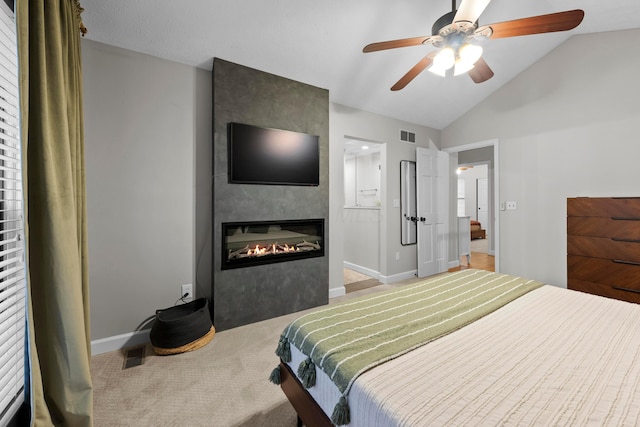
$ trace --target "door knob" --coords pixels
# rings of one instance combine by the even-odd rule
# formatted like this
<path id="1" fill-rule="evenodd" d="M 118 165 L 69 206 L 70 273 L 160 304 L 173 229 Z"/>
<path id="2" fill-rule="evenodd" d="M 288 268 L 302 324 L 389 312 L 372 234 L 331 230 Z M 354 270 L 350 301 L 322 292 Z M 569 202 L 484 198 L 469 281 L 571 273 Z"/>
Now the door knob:
<path id="1" fill-rule="evenodd" d="M 420 219 L 418 219 L 422 222 L 425 222 L 426 220 L 426 218 L 424 217 L 420 217 Z"/>

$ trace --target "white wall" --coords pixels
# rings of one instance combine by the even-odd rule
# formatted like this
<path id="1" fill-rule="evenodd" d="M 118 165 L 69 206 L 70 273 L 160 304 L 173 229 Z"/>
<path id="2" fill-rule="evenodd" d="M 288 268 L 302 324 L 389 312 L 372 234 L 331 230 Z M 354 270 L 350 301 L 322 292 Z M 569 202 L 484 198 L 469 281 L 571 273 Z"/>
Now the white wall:
<path id="1" fill-rule="evenodd" d="M 344 234 L 342 239 L 344 250 L 344 262 L 351 268 L 374 277 L 378 277 L 380 272 L 380 231 L 381 227 L 380 218 L 380 210 L 375 208 L 351 208 L 345 207 L 343 216 L 344 222 Z"/>
<path id="2" fill-rule="evenodd" d="M 637 129 L 640 110 L 636 80 L 640 63 L 640 56 L 629 53 L 637 51 L 640 30 L 574 36 L 481 103 L 483 108 L 476 108 L 442 131 L 442 146 L 447 147 L 497 138 L 499 142 L 500 201 L 517 201 L 517 211 L 500 211 L 500 257 L 501 271 L 525 276 L 559 286 L 566 286 L 566 198 L 577 196 L 639 196 L 640 169 L 637 165 L 640 152 Z"/>
<path id="3" fill-rule="evenodd" d="M 345 206 L 355 206 L 376 207 L 380 205 L 381 183 L 381 154 L 379 151 L 367 154 L 349 155 L 345 156 L 344 165 Z"/>
<path id="4" fill-rule="evenodd" d="M 92 340 L 132 332 L 157 309 L 172 306 L 179 297 L 180 285 L 194 282 L 194 204 L 195 74 L 194 68 L 82 39 L 83 65 L 88 231 L 88 244 Z"/>

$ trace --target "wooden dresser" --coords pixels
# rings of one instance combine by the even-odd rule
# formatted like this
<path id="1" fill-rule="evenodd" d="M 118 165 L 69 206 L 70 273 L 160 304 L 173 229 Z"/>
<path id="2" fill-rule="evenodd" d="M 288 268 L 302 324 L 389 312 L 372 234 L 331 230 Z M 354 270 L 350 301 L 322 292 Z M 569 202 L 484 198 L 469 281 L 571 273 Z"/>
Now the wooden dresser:
<path id="1" fill-rule="evenodd" d="M 640 303 L 640 198 L 568 198 L 567 203 L 567 258 L 568 288 L 589 293 L 636 303 Z"/>

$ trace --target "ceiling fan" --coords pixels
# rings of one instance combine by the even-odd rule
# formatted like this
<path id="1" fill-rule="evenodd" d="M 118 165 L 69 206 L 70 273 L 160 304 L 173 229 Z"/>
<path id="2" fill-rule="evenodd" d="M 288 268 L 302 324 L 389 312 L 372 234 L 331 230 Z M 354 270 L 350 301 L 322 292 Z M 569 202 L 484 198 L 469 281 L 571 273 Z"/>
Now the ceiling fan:
<path id="1" fill-rule="evenodd" d="M 442 76 L 468 74 L 475 83 L 483 83 L 495 75 L 482 57 L 482 47 L 480 43 L 489 39 L 494 39 L 571 30 L 580 24 L 584 16 L 584 10 L 573 10 L 519 19 L 481 26 L 476 22 L 491 0 L 462 0 L 456 11 L 456 0 L 452 0 L 452 11 L 442 16 L 433 24 L 431 36 L 424 36 L 372 43 L 363 48 L 363 53 L 419 45 L 431 45 L 439 49 L 428 54 L 391 87 L 392 92 L 402 89 L 425 69 Z"/>

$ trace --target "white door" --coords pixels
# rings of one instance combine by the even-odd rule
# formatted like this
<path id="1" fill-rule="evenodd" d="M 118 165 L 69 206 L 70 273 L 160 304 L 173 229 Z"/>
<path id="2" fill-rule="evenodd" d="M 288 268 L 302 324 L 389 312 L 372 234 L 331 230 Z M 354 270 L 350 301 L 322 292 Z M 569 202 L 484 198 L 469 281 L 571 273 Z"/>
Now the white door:
<path id="1" fill-rule="evenodd" d="M 477 219 L 482 225 L 485 229 L 489 226 L 488 215 L 489 202 L 488 199 L 488 178 L 478 178 L 477 181 Z"/>
<path id="2" fill-rule="evenodd" d="M 424 277 L 447 271 L 448 261 L 448 202 L 449 198 L 448 179 L 449 160 L 448 153 L 433 149 L 416 147 L 416 193 L 417 215 L 418 219 L 417 228 L 418 277 Z"/>

